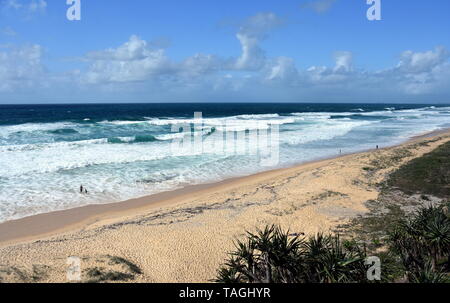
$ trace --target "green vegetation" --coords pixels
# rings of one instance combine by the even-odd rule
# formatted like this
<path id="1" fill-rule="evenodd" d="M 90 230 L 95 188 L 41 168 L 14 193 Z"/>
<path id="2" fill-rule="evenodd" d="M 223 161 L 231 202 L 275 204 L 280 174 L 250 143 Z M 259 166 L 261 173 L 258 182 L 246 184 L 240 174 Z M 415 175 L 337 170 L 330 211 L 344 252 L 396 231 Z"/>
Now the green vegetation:
<path id="1" fill-rule="evenodd" d="M 142 272 L 140 268 L 138 266 L 131 262 L 123 258 L 115 256 L 109 256 L 110 258 L 111 263 L 117 265 L 122 265 L 129 269 L 128 270 L 134 274 L 142 274 Z"/>
<path id="2" fill-rule="evenodd" d="M 381 156 L 371 161 L 370 166 L 371 164 L 372 168 L 365 168 L 365 170 L 371 170 L 384 169 L 392 167 L 392 166 L 397 164 L 405 158 L 410 157 L 413 155 L 411 151 L 407 148 L 399 148 L 392 152 L 394 153 L 388 157 L 385 156 L 381 157 Z"/>
<path id="3" fill-rule="evenodd" d="M 109 271 L 102 268 L 94 267 L 96 268 L 89 268 L 86 272 L 86 276 L 90 279 L 86 282 L 89 283 L 109 282 L 113 281 L 126 281 L 134 279 L 134 276 L 130 274 L 116 271 Z"/>
<path id="4" fill-rule="evenodd" d="M 49 274 L 50 267 L 45 265 L 33 264 L 31 268 L 27 268 L 19 266 L 8 266 L 0 265 L 0 283 L 7 282 L 13 282 L 18 281 L 22 283 L 28 283 L 41 282 L 47 278 L 48 278 Z"/>
<path id="5" fill-rule="evenodd" d="M 388 186 L 397 188 L 407 194 L 414 194 L 418 193 L 430 195 L 443 198 L 450 198 L 450 142 L 442 145 L 432 152 L 421 157 L 414 159 L 407 164 L 403 166 L 391 175 L 387 183 Z"/>
<path id="6" fill-rule="evenodd" d="M 447 210 L 448 206 L 434 207 L 430 206 L 421 208 L 412 216 L 398 223 L 383 244 L 380 240 L 374 245 L 380 247 L 387 243 L 387 250 L 380 253 L 373 251 L 369 254 L 365 245 L 355 240 L 341 240 L 339 236 L 318 234 L 314 237 L 307 238 L 291 235 L 287 232 L 283 232 L 280 227 L 274 226 L 267 227 L 263 230 L 259 230 L 256 234 L 248 233 L 245 241 L 236 241 L 236 251 L 232 252 L 228 260 L 218 271 L 216 282 L 227 283 L 349 283 L 353 282 L 364 283 L 369 282 L 367 278 L 368 267 L 365 263 L 367 256 L 377 256 L 381 259 L 383 280 L 385 282 L 436 283 L 450 282 L 450 217 Z"/>
<path id="7" fill-rule="evenodd" d="M 390 249 L 398 255 L 406 271 L 405 274 L 408 280 L 412 282 L 432 283 L 437 282 L 450 282 L 450 217 L 448 214 L 448 206 L 443 206 L 437 207 L 432 206 L 419 209 L 416 214 L 409 219 L 401 221 L 389 235 L 389 241 Z"/>
<path id="8" fill-rule="evenodd" d="M 339 236 L 320 234 L 311 238 L 301 238 L 282 231 L 279 227 L 271 226 L 254 234 L 248 233 L 245 242 L 237 241 L 235 250 L 226 262 L 218 271 L 216 282 L 265 283 L 311 283 L 368 282 L 366 276 L 367 267 L 364 262 L 366 256 L 378 256 L 382 262 L 382 282 L 438 283 L 450 282 L 450 216 L 448 210 L 450 206 L 450 141 L 430 153 L 411 161 L 390 175 L 382 185 L 380 198 L 365 203 L 370 211 L 368 215 L 359 216 L 346 225 L 341 225 L 337 231 L 348 240 L 340 240 Z M 362 169 L 370 173 L 389 166 L 413 154 L 407 149 L 401 149 L 388 159 L 379 157 Z"/>
<path id="9" fill-rule="evenodd" d="M 85 271 L 86 282 L 89 283 L 112 282 L 123 282 L 127 281 L 134 280 L 136 276 L 142 274 L 141 270 L 138 266 L 131 262 L 121 257 L 107 255 L 102 258 L 103 260 L 98 261 L 104 261 L 110 268 L 106 269 L 103 267 L 97 267 L 87 268 Z"/>
<path id="10" fill-rule="evenodd" d="M 366 252 L 353 243 L 340 241 L 339 236 L 328 236 L 320 234 L 307 239 L 289 235 L 289 232 L 283 232 L 279 227 L 272 226 L 259 230 L 256 234 L 248 233 L 246 242 L 236 241 L 237 250 L 230 254 L 230 258 L 223 267 L 219 269 L 216 282 L 231 283 L 337 283 L 364 281 L 367 273 L 367 268 L 365 264 Z"/>

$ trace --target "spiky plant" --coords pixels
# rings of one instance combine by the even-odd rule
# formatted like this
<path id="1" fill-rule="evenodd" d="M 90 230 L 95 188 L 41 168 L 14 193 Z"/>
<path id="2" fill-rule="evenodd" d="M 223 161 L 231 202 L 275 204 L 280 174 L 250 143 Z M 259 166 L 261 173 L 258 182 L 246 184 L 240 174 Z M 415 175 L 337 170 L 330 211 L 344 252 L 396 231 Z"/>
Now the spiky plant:
<path id="1" fill-rule="evenodd" d="M 306 239 L 295 236 L 290 236 L 289 232 L 283 232 L 279 226 L 268 226 L 263 230 L 259 230 L 254 234 L 248 232 L 246 241 L 235 241 L 236 250 L 230 254 L 230 258 L 218 272 L 216 282 L 265 283 L 325 283 L 358 282 L 366 281 L 365 252 L 358 248 L 349 249 L 343 245 L 338 236 L 334 236 L 319 234 L 315 237 Z"/>
<path id="2" fill-rule="evenodd" d="M 450 280 L 447 275 L 443 272 L 439 270 L 440 271 L 436 271 L 430 261 L 425 264 L 425 266 L 423 269 L 414 271 L 409 274 L 409 281 L 413 283 L 446 283 L 450 282 Z"/>
<path id="3" fill-rule="evenodd" d="M 402 221 L 389 236 L 391 247 L 400 257 L 403 264 L 407 271 L 406 275 L 410 281 L 432 281 L 439 280 L 441 270 L 446 269 L 441 264 L 446 260 L 448 264 L 450 257 L 450 219 L 443 206 L 439 207 L 430 206 L 419 209 L 413 217 Z"/>
<path id="4" fill-rule="evenodd" d="M 309 239 L 305 245 L 305 251 L 306 257 L 304 262 L 308 269 L 308 273 L 307 282 L 331 283 L 361 282 L 366 281 L 367 268 L 365 264 L 366 253 L 356 245 L 351 247 L 345 246 L 338 235 L 336 236 L 319 234 Z"/>

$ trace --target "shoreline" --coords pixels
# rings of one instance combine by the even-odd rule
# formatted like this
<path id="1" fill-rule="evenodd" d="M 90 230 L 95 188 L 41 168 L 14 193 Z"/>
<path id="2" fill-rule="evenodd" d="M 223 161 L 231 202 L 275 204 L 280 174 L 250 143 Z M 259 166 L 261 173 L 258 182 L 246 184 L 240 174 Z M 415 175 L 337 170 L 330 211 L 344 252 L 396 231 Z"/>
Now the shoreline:
<path id="1" fill-rule="evenodd" d="M 240 183 L 249 180 L 255 181 L 262 180 L 285 173 L 310 166 L 323 164 L 336 159 L 343 159 L 351 155 L 364 153 L 372 150 L 365 151 L 340 155 L 340 156 L 311 161 L 284 168 L 279 168 L 245 176 L 230 178 L 217 182 L 193 185 L 189 185 L 182 188 L 113 203 L 87 205 L 64 210 L 56 211 L 33 215 L 19 219 L 7 221 L 0 224 L 0 247 L 18 244 L 69 232 L 79 230 L 104 220 L 113 220 L 118 217 L 131 216 L 138 214 L 143 211 L 148 211 L 171 206 L 176 206 L 188 202 L 190 200 L 213 191 L 221 192 L 240 185 Z"/>
<path id="2" fill-rule="evenodd" d="M 111 204 L 106 206 L 110 212 L 102 212 L 103 207 L 96 210 L 100 213 L 92 218 L 94 208 L 69 210 L 64 215 L 52 213 L 26 219 L 33 223 L 22 224 L 22 233 L 29 238 L 13 239 L 0 245 L 0 281 L 12 282 L 67 283 L 67 257 L 75 257 L 81 260 L 82 271 L 81 282 L 88 282 L 92 280 L 91 271 L 130 275 L 132 281 L 139 283 L 207 283 L 217 277 L 217 270 L 235 248 L 235 240 L 245 237 L 247 231 L 252 232 L 273 224 L 285 230 L 310 236 L 318 234 L 340 233 L 342 228 L 360 216 L 366 216 L 372 212 L 370 201 L 377 201 L 382 193 L 380 186 L 391 173 L 410 161 L 431 152 L 441 145 L 450 141 L 450 129 L 419 135 L 397 146 L 348 155 L 225 181 L 219 183 L 190 188 L 120 203 L 124 208 Z M 30 236 L 44 226 L 61 223 L 61 229 L 52 231 L 44 235 Z M 74 220 L 83 213 L 89 217 L 85 220 L 69 224 L 68 220 Z M 140 271 L 131 271 L 127 264 L 131 264 Z M 126 282 L 130 280 L 112 280 L 107 282 Z M 17 233 L 18 228 L 10 228 L 10 232 Z M 1 226 L 0 235 L 5 230 Z M 137 208 L 130 208 L 131 203 Z"/>
<path id="3" fill-rule="evenodd" d="M 222 181 L 204 184 L 192 185 L 177 189 L 119 202 L 103 204 L 95 204 L 34 215 L 19 219 L 0 223 L 0 247 L 5 247 L 17 244 L 24 243 L 67 233 L 79 231 L 101 223 L 135 216 L 141 213 L 176 206 L 187 203 L 205 195 L 227 191 L 247 182 L 257 183 L 265 180 L 294 172 L 298 170 L 320 166 L 339 159 L 344 160 L 348 157 L 373 152 L 376 148 L 357 152 L 339 155 L 332 157 L 310 161 L 283 168 L 274 169 L 240 177 L 229 178 Z M 380 148 L 380 150 L 386 150 L 427 138 L 435 137 L 449 132 L 450 128 L 446 128 L 413 136 L 401 143 L 386 147 Z"/>

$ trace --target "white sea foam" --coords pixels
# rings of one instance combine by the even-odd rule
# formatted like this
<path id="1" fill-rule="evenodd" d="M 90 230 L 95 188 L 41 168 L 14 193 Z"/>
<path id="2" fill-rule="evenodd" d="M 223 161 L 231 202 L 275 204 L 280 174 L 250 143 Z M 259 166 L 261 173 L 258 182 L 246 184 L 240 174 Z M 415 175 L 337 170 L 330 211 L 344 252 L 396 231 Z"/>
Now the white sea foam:
<path id="1" fill-rule="evenodd" d="M 60 129 L 76 127 L 77 124 L 66 122 L 60 122 L 56 123 L 30 123 L 17 125 L 5 126 L 0 126 L 0 137 L 7 137 L 14 133 L 26 132 L 49 131 Z"/>
<path id="2" fill-rule="evenodd" d="M 337 137 L 346 135 L 355 128 L 363 126 L 372 124 L 374 122 L 362 121 L 355 121 L 344 119 L 340 120 L 342 121 L 336 122 L 333 121 L 321 123 L 316 125 L 306 125 L 298 130 L 289 132 L 281 137 L 281 142 L 291 145 L 296 145 L 308 143 L 316 141 L 326 140 L 330 140 Z"/>
<path id="3" fill-rule="evenodd" d="M 244 175 L 262 170 L 256 157 L 249 155 L 238 155 L 218 154 L 206 151 L 204 155 L 174 156 L 171 152 L 171 140 L 184 138 L 185 134 L 169 132 L 172 124 L 191 124 L 199 121 L 191 118 L 146 118 L 141 121 L 105 121 L 97 123 L 86 120 L 82 123 L 63 122 L 49 123 L 32 123 L 0 127 L 0 221 L 15 219 L 34 214 L 95 203 L 107 203 L 178 188 L 185 185 L 215 181 L 234 176 Z M 194 135 L 215 142 L 223 139 L 225 133 L 267 129 L 276 124 L 280 130 L 280 166 L 334 155 L 341 147 L 346 152 L 361 150 L 372 147 L 380 141 L 385 145 L 398 143 L 413 135 L 450 125 L 450 107 L 439 108 L 425 107 L 420 109 L 398 110 L 394 108 L 373 112 L 353 112 L 335 113 L 329 112 L 252 115 L 243 115 L 203 119 L 203 125 L 196 125 Z M 79 195 L 77 191 L 80 183 L 88 188 L 90 195 Z M 248 143 L 239 136 L 235 146 L 242 146 Z M 62 134 L 54 131 L 72 129 L 77 132 Z"/>

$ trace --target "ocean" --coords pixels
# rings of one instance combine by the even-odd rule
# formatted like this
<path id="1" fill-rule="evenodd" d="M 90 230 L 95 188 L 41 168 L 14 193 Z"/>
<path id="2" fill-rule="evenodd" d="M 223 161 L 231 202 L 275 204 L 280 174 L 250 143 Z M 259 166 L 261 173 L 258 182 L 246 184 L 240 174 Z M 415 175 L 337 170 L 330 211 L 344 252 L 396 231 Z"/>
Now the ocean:
<path id="1" fill-rule="evenodd" d="M 214 182 L 305 162 L 373 148 L 390 146 L 403 142 L 416 135 L 450 126 L 450 106 L 439 105 L 359 104 L 232 104 L 101 104 L 79 105 L 0 105 L 0 222 L 21 218 L 36 214 L 94 204 L 111 203 L 197 184 Z M 279 162 L 273 167 L 262 166 L 258 154 L 247 154 L 211 153 L 206 150 L 200 154 L 176 154 L 171 148 L 180 135 L 172 130 L 173 123 L 192 123 L 195 112 L 203 112 L 203 125 L 194 127 L 194 136 L 213 141 L 220 141 L 229 133 L 236 134 L 236 145 L 245 144 L 245 136 L 238 135 L 253 130 L 264 130 L 276 125 L 279 130 Z M 79 194 L 80 184 L 88 190 L 88 194 Z"/>

